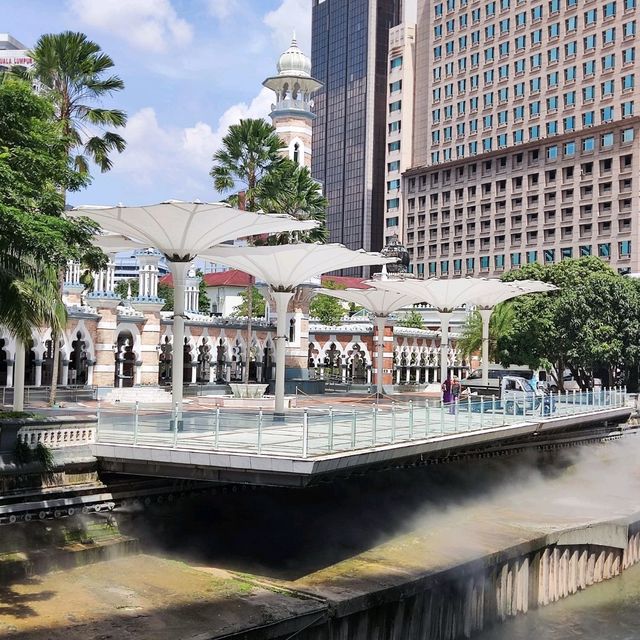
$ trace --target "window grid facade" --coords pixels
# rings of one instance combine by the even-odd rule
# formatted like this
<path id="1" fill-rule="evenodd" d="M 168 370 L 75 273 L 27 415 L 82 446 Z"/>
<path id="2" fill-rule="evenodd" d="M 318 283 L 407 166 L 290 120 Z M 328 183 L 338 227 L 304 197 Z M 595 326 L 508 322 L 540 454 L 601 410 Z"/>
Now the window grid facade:
<path id="1" fill-rule="evenodd" d="M 558 136 L 543 143 L 531 143 L 464 161 L 411 170 L 405 174 L 406 241 L 415 270 L 441 277 L 470 276 L 498 276 L 505 271 L 531 262 L 552 263 L 571 257 L 598 255 L 623 273 L 640 271 L 638 214 L 640 200 L 638 196 L 640 117 L 611 125 L 604 125 L 570 135 Z M 550 158 L 549 151 L 553 148 L 558 152 Z"/>
<path id="2" fill-rule="evenodd" d="M 638 70 L 636 34 L 638 15 L 636 0 L 615 0 L 605 3 L 594 0 L 443 0 L 426 0 L 419 16 L 416 46 L 416 85 L 426 88 L 416 94 L 414 125 L 413 168 L 405 174 L 406 242 L 413 256 L 414 271 L 422 269 L 431 276 L 494 275 L 532 261 L 547 263 L 581 255 L 599 255 L 624 271 L 640 272 L 637 212 L 640 208 L 638 179 L 626 172 L 638 170 Z M 591 155 L 595 168 L 582 186 L 562 182 L 566 170 L 578 176 Z M 543 186 L 547 173 L 556 170 L 557 183 Z M 516 191 L 511 179 L 522 178 L 521 191 Z M 601 159 L 612 166 L 600 174 Z M 528 166 L 529 154 L 538 154 L 534 165 Z M 540 182 L 528 183 L 533 169 Z M 451 175 L 446 189 L 441 182 L 444 175 Z M 512 160 L 520 153 L 524 158 L 522 165 Z M 487 175 L 482 175 L 486 162 L 492 163 Z M 477 219 L 466 218 L 475 207 Z M 509 170 L 496 165 L 504 160 Z M 624 183 L 624 193 L 617 190 Z"/>

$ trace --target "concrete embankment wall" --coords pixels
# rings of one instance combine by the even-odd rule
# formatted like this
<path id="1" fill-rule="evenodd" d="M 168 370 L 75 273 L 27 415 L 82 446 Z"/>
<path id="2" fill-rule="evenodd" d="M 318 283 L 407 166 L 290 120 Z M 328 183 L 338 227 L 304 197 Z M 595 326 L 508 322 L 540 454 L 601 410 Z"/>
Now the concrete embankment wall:
<path id="1" fill-rule="evenodd" d="M 337 602 L 329 602 L 325 618 L 298 632 L 296 639 L 305 640 L 451 640 L 470 637 L 489 626 L 571 595 L 594 584 L 614 577 L 640 560 L 640 520 L 599 524 L 546 536 L 465 565 L 419 578 L 402 586 Z M 286 638 L 274 629 L 263 630 L 241 636 L 248 639 Z"/>

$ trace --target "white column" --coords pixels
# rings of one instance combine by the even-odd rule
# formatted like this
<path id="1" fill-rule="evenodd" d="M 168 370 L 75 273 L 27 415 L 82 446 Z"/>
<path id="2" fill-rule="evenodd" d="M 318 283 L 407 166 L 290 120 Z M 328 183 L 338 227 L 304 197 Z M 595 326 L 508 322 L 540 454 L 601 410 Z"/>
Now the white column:
<path id="1" fill-rule="evenodd" d="M 69 361 L 70 360 L 64 359 L 62 362 L 62 374 L 61 378 L 60 383 L 62 386 L 66 386 L 68 383 Z"/>
<path id="2" fill-rule="evenodd" d="M 25 347 L 23 343 L 20 339 L 16 338 L 16 348 L 14 370 L 14 384 L 13 407 L 13 411 L 23 411 L 24 405 L 24 388 L 25 366 L 26 359 L 25 354 Z"/>
<path id="3" fill-rule="evenodd" d="M 114 293 L 115 289 L 115 254 L 109 254 L 109 259 L 107 265 L 105 276 L 104 292 Z"/>
<path id="4" fill-rule="evenodd" d="M 6 387 L 10 388 L 14 386 L 14 360 L 7 360 L 6 362 L 7 366 L 7 370 Z"/>
<path id="5" fill-rule="evenodd" d="M 439 311 L 439 315 L 441 322 L 441 332 L 440 355 L 440 381 L 441 385 L 447 378 L 448 370 L 448 357 L 449 335 L 449 323 L 453 312 Z"/>
<path id="6" fill-rule="evenodd" d="M 285 354 L 287 331 L 286 321 L 287 317 L 287 307 L 294 293 L 289 291 L 281 292 L 271 291 L 271 295 L 275 302 L 277 315 L 276 356 L 275 389 L 275 414 L 284 414 L 285 361 Z"/>
<path id="7" fill-rule="evenodd" d="M 42 384 L 42 370 L 43 362 L 41 359 L 37 359 L 34 361 L 35 371 L 35 378 L 34 382 L 36 387 L 40 387 Z"/>
<path id="8" fill-rule="evenodd" d="M 479 309 L 482 321 L 482 386 L 488 386 L 489 362 L 489 329 L 490 319 L 493 309 Z"/>
<path id="9" fill-rule="evenodd" d="M 182 412 L 183 398 L 184 336 L 185 292 L 185 281 L 190 262 L 169 262 L 172 273 L 174 286 L 174 308 L 173 331 L 172 374 L 172 407 L 178 411 L 177 419 L 181 419 Z"/>
<path id="10" fill-rule="evenodd" d="M 383 392 L 383 375 L 384 353 L 384 342 L 386 321 L 386 317 L 382 316 L 376 316 L 376 326 L 378 342 L 376 381 L 377 394 L 381 396 Z"/>
<path id="11" fill-rule="evenodd" d="M 87 386 L 92 386 L 93 384 L 93 375 L 94 371 L 95 361 L 89 361 L 87 364 L 87 383 L 86 381 Z M 38 369 L 36 369 L 36 382 L 38 378 Z"/>

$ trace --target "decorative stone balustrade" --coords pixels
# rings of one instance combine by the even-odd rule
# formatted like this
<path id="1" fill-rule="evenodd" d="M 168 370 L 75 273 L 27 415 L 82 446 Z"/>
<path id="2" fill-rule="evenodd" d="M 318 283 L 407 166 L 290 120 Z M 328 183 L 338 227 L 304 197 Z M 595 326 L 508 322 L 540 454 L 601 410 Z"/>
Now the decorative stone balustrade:
<path id="1" fill-rule="evenodd" d="M 56 449 L 68 447 L 87 445 L 96 442 L 96 429 L 94 425 L 82 424 L 70 424 L 68 425 L 56 425 L 46 426 L 42 425 L 26 426 L 20 428 L 17 435 L 18 439 L 26 444 L 31 448 L 35 448 L 38 444 L 42 444 L 52 449 Z"/>

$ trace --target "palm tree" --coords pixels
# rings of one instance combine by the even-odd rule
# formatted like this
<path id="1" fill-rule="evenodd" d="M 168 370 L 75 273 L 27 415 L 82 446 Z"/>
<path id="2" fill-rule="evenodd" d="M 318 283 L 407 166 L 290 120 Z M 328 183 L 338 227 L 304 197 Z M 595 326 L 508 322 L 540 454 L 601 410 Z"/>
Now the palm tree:
<path id="1" fill-rule="evenodd" d="M 126 144 L 122 136 L 108 129 L 123 127 L 126 123 L 126 113 L 117 109 L 108 109 L 94 105 L 111 94 L 124 88 L 124 82 L 116 75 L 109 75 L 114 65 L 112 58 L 103 52 L 98 44 L 88 39 L 86 35 L 77 32 L 66 31 L 58 34 L 46 34 L 40 37 L 30 55 L 34 61 L 34 66 L 26 73 L 54 104 L 56 117 L 61 122 L 64 136 L 69 140 L 68 152 L 77 171 L 83 174 L 89 173 L 89 164 L 92 160 L 103 173 L 112 168 L 111 153 L 124 151 Z M 58 331 L 52 328 L 53 354 L 53 372 L 57 371 L 59 360 L 59 346 Z M 57 377 L 53 375 L 49 403 L 54 405 L 57 386 Z M 64 270 L 59 271 L 59 290 L 63 288 Z"/>
<path id="2" fill-rule="evenodd" d="M 244 191 L 244 198 L 240 198 L 239 192 L 226 198 L 234 206 L 244 206 L 249 211 L 258 211 L 260 207 L 257 197 L 257 187 L 262 178 L 277 167 L 282 161 L 283 142 L 278 136 L 274 127 L 262 119 L 242 119 L 239 124 L 231 125 L 228 132 L 222 140 L 222 146 L 213 156 L 214 165 L 210 172 L 216 191 L 223 193 L 242 187 L 239 191 Z M 250 278 L 246 293 L 248 321 L 247 326 L 247 352 L 246 365 L 243 376 L 243 382 L 248 384 L 249 374 L 253 307 L 252 300 L 253 278 Z"/>
<path id="3" fill-rule="evenodd" d="M 507 334 L 512 324 L 514 315 L 513 308 L 509 302 L 497 305 L 491 315 L 489 326 L 489 358 L 491 362 L 495 362 L 499 356 L 497 347 L 498 341 L 501 337 Z M 462 336 L 458 342 L 460 348 L 463 355 L 468 358 L 472 354 L 480 352 L 482 348 L 482 321 L 479 311 L 474 311 L 468 318 L 463 330 Z"/>
<path id="4" fill-rule="evenodd" d="M 320 184 L 312 178 L 309 169 L 289 159 L 285 159 L 276 168 L 265 175 L 257 186 L 257 200 L 262 210 L 278 213 L 287 214 L 299 219 L 311 219 L 320 222 L 321 226 L 308 232 L 283 233 L 268 237 L 268 244 L 287 244 L 293 240 L 309 242 L 326 242 L 328 235 L 328 231 L 325 225 L 328 201 L 322 193 Z"/>
<path id="5" fill-rule="evenodd" d="M 228 132 L 222 141 L 222 146 L 213 156 L 214 165 L 210 172 L 216 190 L 222 193 L 236 190 L 240 185 L 246 196 L 246 210 L 255 212 L 260 208 L 257 198 L 257 188 L 260 180 L 282 162 L 281 154 L 284 146 L 274 127 L 262 119 L 243 119 L 239 124 L 231 125 Z M 228 201 L 237 206 L 239 202 L 238 195 L 229 196 Z"/>
<path id="6" fill-rule="evenodd" d="M 59 34 L 44 34 L 29 55 L 34 59 L 34 66 L 27 72 L 54 104 L 57 118 L 63 125 L 63 133 L 70 139 L 69 150 L 77 170 L 83 173 L 89 173 L 89 161 L 93 161 L 103 173 L 112 168 L 110 154 L 115 151 L 120 153 L 125 150 L 126 143 L 122 136 L 108 129 L 126 126 L 126 113 L 117 109 L 107 109 L 90 104 L 102 100 L 111 94 L 124 88 L 124 82 L 116 75 L 105 76 L 115 66 L 112 58 L 103 52 L 98 44 L 88 39 L 86 35 L 78 32 L 65 31 Z"/>

